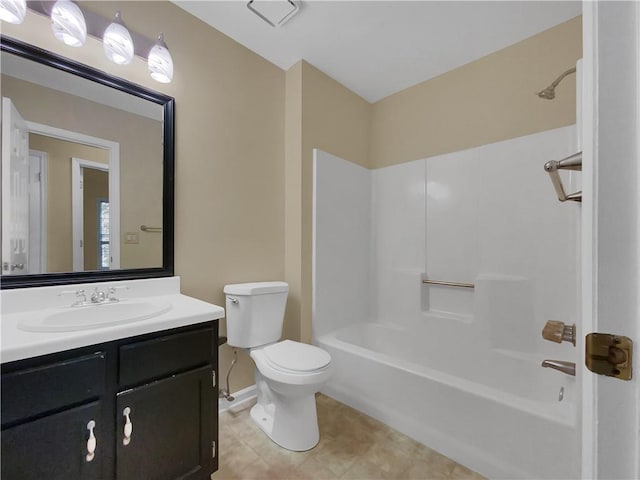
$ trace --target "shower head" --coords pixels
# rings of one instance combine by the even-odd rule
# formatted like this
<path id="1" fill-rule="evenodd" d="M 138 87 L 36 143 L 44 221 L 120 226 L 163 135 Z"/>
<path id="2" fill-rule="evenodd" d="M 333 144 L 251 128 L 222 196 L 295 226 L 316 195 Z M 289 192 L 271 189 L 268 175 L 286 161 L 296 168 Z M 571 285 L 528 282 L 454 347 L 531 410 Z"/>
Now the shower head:
<path id="1" fill-rule="evenodd" d="M 550 100 L 555 98 L 555 87 L 551 86 L 551 85 L 537 93 L 537 95 L 541 98 L 545 99 Z"/>
<path id="2" fill-rule="evenodd" d="M 544 99 L 551 100 L 555 98 L 555 89 L 564 78 L 569 75 L 576 72 L 576 68 L 572 67 L 564 72 L 555 80 L 547 87 L 539 92 L 537 92 L 537 96 Z"/>

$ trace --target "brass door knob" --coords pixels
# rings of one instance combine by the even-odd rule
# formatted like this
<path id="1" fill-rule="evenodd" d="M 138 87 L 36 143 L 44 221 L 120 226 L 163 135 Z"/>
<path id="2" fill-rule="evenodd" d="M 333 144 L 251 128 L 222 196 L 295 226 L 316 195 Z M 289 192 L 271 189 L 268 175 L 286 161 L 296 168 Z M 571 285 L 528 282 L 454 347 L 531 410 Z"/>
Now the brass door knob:
<path id="1" fill-rule="evenodd" d="M 576 342 L 575 337 L 575 324 L 570 326 L 564 324 L 562 321 L 550 320 L 546 322 L 546 323 L 542 331 L 542 337 L 547 340 L 559 343 L 563 341 L 571 342 L 575 346 Z"/>

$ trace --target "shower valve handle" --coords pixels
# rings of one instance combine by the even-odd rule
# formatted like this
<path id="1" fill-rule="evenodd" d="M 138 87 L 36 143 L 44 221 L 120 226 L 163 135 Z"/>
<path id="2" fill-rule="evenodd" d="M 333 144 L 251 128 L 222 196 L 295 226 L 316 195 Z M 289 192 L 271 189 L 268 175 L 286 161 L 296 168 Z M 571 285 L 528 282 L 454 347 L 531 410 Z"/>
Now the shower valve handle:
<path id="1" fill-rule="evenodd" d="M 562 321 L 550 320 L 546 322 L 546 323 L 542 331 L 542 335 L 544 339 L 558 343 L 562 343 L 563 340 L 571 343 L 575 346 L 576 345 L 575 332 L 575 324 L 570 326 L 564 324 Z"/>

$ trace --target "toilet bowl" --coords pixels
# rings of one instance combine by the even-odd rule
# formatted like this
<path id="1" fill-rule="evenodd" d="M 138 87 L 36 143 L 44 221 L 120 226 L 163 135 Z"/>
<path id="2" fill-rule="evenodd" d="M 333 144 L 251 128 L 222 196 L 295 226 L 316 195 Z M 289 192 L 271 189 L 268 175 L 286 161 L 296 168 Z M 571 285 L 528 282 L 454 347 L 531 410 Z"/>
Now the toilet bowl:
<path id="1" fill-rule="evenodd" d="M 257 402 L 251 410 L 251 418 L 269 438 L 285 449 L 296 451 L 304 451 L 312 448 L 320 441 L 316 409 L 315 394 L 331 375 L 331 359 L 330 354 L 319 347 L 289 340 L 277 341 L 281 337 L 288 286 L 285 282 L 257 282 L 257 283 L 225 285 L 227 322 L 227 344 L 246 349 L 256 365 L 255 376 L 257 391 Z"/>
<path id="2" fill-rule="evenodd" d="M 288 340 L 267 346 L 251 349 L 250 354 L 256 365 L 256 383 L 258 394 L 257 402 L 251 410 L 251 416 L 254 421 L 275 443 L 289 450 L 304 451 L 312 448 L 319 442 L 319 431 L 316 411 L 315 394 L 330 377 L 330 357 L 327 352 L 317 347 Z M 305 365 L 297 366 L 302 360 Z"/>

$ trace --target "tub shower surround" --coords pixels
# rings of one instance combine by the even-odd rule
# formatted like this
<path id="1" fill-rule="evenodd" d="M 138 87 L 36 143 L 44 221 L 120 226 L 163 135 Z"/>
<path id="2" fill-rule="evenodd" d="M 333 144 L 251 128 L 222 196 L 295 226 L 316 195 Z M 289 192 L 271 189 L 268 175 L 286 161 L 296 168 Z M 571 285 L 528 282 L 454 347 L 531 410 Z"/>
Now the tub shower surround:
<path id="1" fill-rule="evenodd" d="M 543 341 L 540 333 L 547 319 L 560 319 L 571 324 L 579 318 L 579 204 L 559 204 L 543 166 L 547 160 L 562 158 L 575 151 L 575 127 L 566 127 L 511 140 L 371 171 L 320 151 L 315 151 L 314 206 L 314 341 L 331 353 L 336 372 L 323 392 L 384 422 L 458 462 L 491 478 L 577 478 L 579 469 L 575 378 L 539 366 L 547 358 L 577 361 L 575 348 Z M 422 284 L 424 278 L 472 284 L 474 289 Z M 570 187 L 579 190 L 579 173 L 565 178 Z"/>

